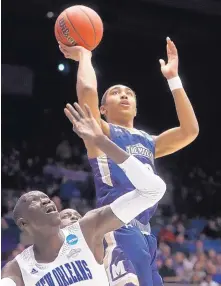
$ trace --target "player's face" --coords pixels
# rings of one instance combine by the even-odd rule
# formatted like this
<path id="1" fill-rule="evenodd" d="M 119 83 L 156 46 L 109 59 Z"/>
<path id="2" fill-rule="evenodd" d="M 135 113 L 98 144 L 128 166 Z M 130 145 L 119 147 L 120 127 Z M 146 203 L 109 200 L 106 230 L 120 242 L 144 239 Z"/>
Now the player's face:
<path id="1" fill-rule="evenodd" d="M 70 209 L 66 209 L 60 212 L 61 225 L 61 228 L 63 228 L 72 224 L 78 221 L 81 217 L 81 216 L 76 210 Z"/>
<path id="2" fill-rule="evenodd" d="M 111 87 L 107 92 L 105 104 L 101 107 L 101 113 L 107 117 L 110 122 L 112 121 L 121 120 L 122 117 L 125 118 L 129 120 L 133 119 L 136 115 L 137 110 L 136 109 L 136 96 L 134 92 L 129 88 L 125 86 L 121 85 L 118 85 Z"/>
<path id="3" fill-rule="evenodd" d="M 60 216 L 55 204 L 49 198 L 46 194 L 36 191 L 38 192 L 32 192 L 32 194 L 28 198 L 26 203 L 27 207 L 23 212 L 22 229 L 27 231 L 30 235 L 33 235 L 35 231 L 43 232 L 52 230 L 53 227 L 56 227 L 60 225 Z"/>

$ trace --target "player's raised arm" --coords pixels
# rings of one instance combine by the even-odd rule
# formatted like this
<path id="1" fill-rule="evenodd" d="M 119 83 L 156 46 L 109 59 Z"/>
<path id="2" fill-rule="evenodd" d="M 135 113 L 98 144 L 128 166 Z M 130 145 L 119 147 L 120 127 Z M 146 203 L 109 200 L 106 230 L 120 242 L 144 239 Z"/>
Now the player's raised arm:
<path id="1" fill-rule="evenodd" d="M 104 132 L 108 132 L 107 128 L 109 128 L 107 123 L 101 119 L 99 108 L 99 101 L 97 89 L 97 81 L 96 74 L 91 61 L 92 57 L 92 52 L 80 46 L 68 47 L 59 42 L 59 47 L 64 56 L 71 59 L 79 62 L 78 70 L 77 75 L 77 85 L 76 85 L 78 101 L 81 107 L 84 108 L 84 104 L 87 104 L 90 108 L 93 116 L 101 126 Z"/>
<path id="2" fill-rule="evenodd" d="M 173 95 L 174 100 L 178 118 L 180 125 L 177 127 L 170 129 L 155 137 L 156 145 L 156 150 L 155 157 L 161 157 L 175 152 L 183 148 L 192 142 L 198 136 L 199 130 L 198 122 L 196 117 L 192 106 L 190 100 L 189 100 L 178 75 L 178 55 L 176 47 L 174 43 L 167 37 L 167 51 L 168 63 L 166 64 L 164 60 L 160 60 L 161 68 L 162 73 L 167 80 Z"/>
<path id="3" fill-rule="evenodd" d="M 24 285 L 19 267 L 15 259 L 6 264 L 2 271 L 1 276 L 0 286 L 24 286 Z"/>

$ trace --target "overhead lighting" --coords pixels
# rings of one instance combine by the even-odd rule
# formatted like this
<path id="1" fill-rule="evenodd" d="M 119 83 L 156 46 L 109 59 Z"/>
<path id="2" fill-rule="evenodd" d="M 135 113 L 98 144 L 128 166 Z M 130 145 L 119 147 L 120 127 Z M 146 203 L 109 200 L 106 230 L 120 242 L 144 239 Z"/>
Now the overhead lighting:
<path id="1" fill-rule="evenodd" d="M 51 11 L 50 11 L 45 15 L 49 18 L 53 18 L 54 17 L 54 13 Z"/>

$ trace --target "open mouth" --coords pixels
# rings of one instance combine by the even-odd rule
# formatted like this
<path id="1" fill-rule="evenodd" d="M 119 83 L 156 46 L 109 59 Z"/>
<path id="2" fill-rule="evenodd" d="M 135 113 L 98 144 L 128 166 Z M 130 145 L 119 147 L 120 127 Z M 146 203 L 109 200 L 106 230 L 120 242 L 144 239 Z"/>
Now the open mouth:
<path id="1" fill-rule="evenodd" d="M 46 214 L 48 214 L 52 213 L 57 212 L 57 210 L 55 206 L 51 205 L 47 207 L 46 210 Z"/>
<path id="2" fill-rule="evenodd" d="M 120 102 L 120 105 L 126 106 L 130 106 L 129 102 L 125 100 L 124 100 Z"/>

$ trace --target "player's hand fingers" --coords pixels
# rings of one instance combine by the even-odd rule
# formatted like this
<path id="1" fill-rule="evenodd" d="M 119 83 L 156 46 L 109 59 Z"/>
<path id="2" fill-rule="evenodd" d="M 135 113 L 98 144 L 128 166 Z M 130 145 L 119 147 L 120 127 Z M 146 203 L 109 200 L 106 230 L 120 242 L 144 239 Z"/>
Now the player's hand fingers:
<path id="1" fill-rule="evenodd" d="M 69 52 L 65 49 L 63 49 L 59 44 L 59 48 L 60 50 L 63 54 L 65 58 L 71 58 L 71 56 Z"/>
<path id="2" fill-rule="evenodd" d="M 75 120 L 79 121 L 81 118 L 79 114 L 78 113 L 71 104 L 67 104 L 66 107 L 74 118 Z"/>
<path id="3" fill-rule="evenodd" d="M 81 137 L 79 133 L 79 131 L 77 127 L 77 124 L 73 124 L 72 129 L 77 135 Z"/>
<path id="4" fill-rule="evenodd" d="M 59 44 L 59 48 L 61 52 L 65 54 L 66 53 L 68 53 L 68 51 L 60 45 Z"/>
<path id="5" fill-rule="evenodd" d="M 165 66 L 165 61 L 162 59 L 159 60 L 161 67 Z"/>
<path id="6" fill-rule="evenodd" d="M 177 54 L 177 50 L 175 45 L 173 41 L 168 37 L 167 37 L 166 41 L 167 39 L 167 52 L 170 54 L 176 55 Z"/>
<path id="7" fill-rule="evenodd" d="M 86 117 L 84 112 L 78 103 L 76 103 L 75 101 L 74 106 L 78 113 L 82 118 L 85 118 Z"/>
<path id="8" fill-rule="evenodd" d="M 89 118 L 93 118 L 93 116 L 91 111 L 88 105 L 86 104 L 84 105 L 86 112 L 86 113 Z"/>
<path id="9" fill-rule="evenodd" d="M 64 45 L 62 42 L 58 41 L 59 46 L 63 49 L 66 50 L 68 49 L 68 46 Z"/>
<path id="10" fill-rule="evenodd" d="M 174 55 L 177 54 L 178 54 L 177 49 L 173 41 L 171 41 L 170 44 L 170 49 Z"/>
<path id="11" fill-rule="evenodd" d="M 68 118 L 72 125 L 73 124 L 75 123 L 75 119 L 74 118 L 70 112 L 67 108 L 64 108 L 64 112 L 67 118 Z"/>

